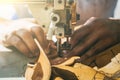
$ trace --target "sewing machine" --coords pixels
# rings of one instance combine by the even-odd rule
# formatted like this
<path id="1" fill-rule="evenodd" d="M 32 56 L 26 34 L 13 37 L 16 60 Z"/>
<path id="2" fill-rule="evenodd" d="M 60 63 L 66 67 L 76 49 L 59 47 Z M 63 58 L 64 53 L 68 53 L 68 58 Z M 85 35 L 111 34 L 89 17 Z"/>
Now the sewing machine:
<path id="1" fill-rule="evenodd" d="M 38 21 L 40 21 L 40 24 L 44 30 L 47 34 L 47 38 L 48 40 L 52 40 L 53 38 L 53 36 L 54 34 L 57 40 L 57 51 L 59 56 L 62 56 L 61 52 L 64 50 L 68 50 L 71 49 L 71 45 L 69 44 L 69 40 L 72 32 L 73 30 L 73 25 L 77 24 L 76 23 L 76 2 L 73 0 L 47 0 L 45 4 L 43 5 L 38 5 L 42 7 L 39 10 L 40 12 L 34 10 L 32 7 L 36 7 L 34 6 L 39 7 L 35 5 L 29 5 L 31 10 L 32 11 L 35 18 L 39 20 Z M 65 42 L 62 41 L 63 37 L 64 39 L 66 38 Z M 39 15 L 41 15 L 44 14 L 44 16 L 42 17 Z M 37 15 L 38 13 L 38 17 Z M 39 16 L 39 19 L 38 18 Z"/>
<path id="2" fill-rule="evenodd" d="M 55 35 L 57 39 L 57 50 L 60 56 L 61 56 L 60 51 L 64 50 L 65 49 L 70 49 L 71 47 L 69 43 L 69 39 L 71 35 L 73 27 L 76 23 L 76 15 L 75 2 L 74 4 L 73 0 L 69 2 L 69 0 L 37 0 L 6 0 L 2 1 L 2 0 L 0 2 L 0 4 L 13 4 L 17 5 L 22 4 L 27 4 L 29 7 L 34 18 L 36 18 L 36 19 L 43 29 L 46 34 L 47 34 L 47 38 L 48 40 L 52 40 L 53 35 Z M 23 68 L 27 67 L 25 66 L 28 62 L 27 61 L 31 62 L 33 60 L 30 60 L 26 57 L 21 54 L 20 54 L 16 51 L 12 52 L 6 51 L 4 52 L 0 52 L 1 54 L 1 60 L 6 61 L 6 64 L 9 64 L 14 63 L 13 65 L 10 65 L 1 70 L 0 77 L 12 77 L 17 75 L 17 77 L 19 76 L 19 77 L 24 74 L 25 69 L 22 68 L 25 67 Z M 61 43 L 62 41 L 61 39 L 65 38 L 66 36 L 67 42 L 63 43 Z M 16 61 L 17 58 L 18 64 L 16 63 L 15 65 L 14 61 Z M 11 78 L 6 79 L 8 80 Z M 15 79 L 19 79 L 17 78 L 15 78 Z M 48 74 L 48 69 L 47 72 Z M 7 58 L 6 56 L 7 54 Z M 14 56 L 15 58 L 13 58 Z M 22 78 L 21 80 L 23 80 Z M 11 54 L 12 53 L 12 56 Z"/>
<path id="3" fill-rule="evenodd" d="M 77 14 L 76 16 L 75 2 L 72 1 L 74 0 L 53 0 L 55 1 L 51 0 L 24 0 L 26 1 L 22 0 L 9 0 L 7 1 L 0 1 L 3 3 L 12 3 L 19 4 L 23 3 L 28 4 L 34 18 L 36 18 L 38 22 L 41 26 L 47 35 L 47 38 L 48 40 L 52 40 L 53 35 L 55 35 L 57 39 L 57 50 L 59 54 L 59 56 L 62 56 L 61 53 L 62 50 L 69 50 L 71 47 L 70 43 L 69 45 L 69 40 L 75 24 L 76 24 L 76 23 L 77 18 L 76 20 Z M 118 47 L 111 48 L 104 53 L 112 53 L 117 54 L 119 51 L 119 49 L 116 49 L 120 46 L 116 46 Z M 62 39 L 65 38 L 66 38 L 65 42 L 62 43 Z M 105 59 L 106 59 L 106 55 L 102 58 Z M 100 56 L 102 55 L 98 56 L 98 57 L 102 57 Z"/>
<path id="4" fill-rule="evenodd" d="M 64 50 L 68 50 L 71 49 L 71 45 L 69 43 L 70 37 L 72 33 L 73 29 L 73 27 L 76 23 L 77 19 L 76 10 L 76 1 L 74 0 L 10 0 L 6 1 L 2 1 L 2 2 L 7 3 L 13 3 L 17 4 L 24 3 L 28 4 L 29 7 L 31 11 L 34 18 L 36 18 L 40 25 L 43 29 L 44 31 L 47 35 L 47 39 L 49 40 L 53 40 L 53 36 L 55 36 L 57 41 L 56 40 L 57 46 L 56 44 L 57 48 L 57 51 L 59 56 L 62 56 L 61 52 Z M 64 38 L 64 42 L 63 40 Z"/>
<path id="5" fill-rule="evenodd" d="M 76 5 L 74 1 L 75 0 L 67 0 L 69 1 L 65 0 L 54 0 L 54 5 L 53 3 L 54 7 L 53 5 L 53 10 L 50 14 L 50 23 L 48 28 L 50 29 L 48 29 L 47 38 L 48 40 L 52 40 L 52 36 L 55 35 L 57 40 L 57 51 L 60 57 L 61 55 L 62 57 L 61 51 L 65 50 L 69 50 L 71 49 L 71 45 L 69 44 L 69 40 L 73 30 L 73 24 L 77 23 L 76 22 L 76 11 L 74 12 L 71 11 L 76 10 L 76 6 L 74 5 Z M 66 38 L 65 42 L 62 43 L 62 39 L 65 38 Z"/>

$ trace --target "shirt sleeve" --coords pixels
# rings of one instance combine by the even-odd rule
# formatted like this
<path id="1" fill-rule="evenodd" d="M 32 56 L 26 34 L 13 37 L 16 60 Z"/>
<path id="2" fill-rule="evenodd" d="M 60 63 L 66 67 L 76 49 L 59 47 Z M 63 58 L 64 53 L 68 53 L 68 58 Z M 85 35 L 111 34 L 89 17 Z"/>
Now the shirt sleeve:
<path id="1" fill-rule="evenodd" d="M 77 13 L 80 14 L 80 23 L 84 23 L 85 21 L 91 17 L 97 17 L 104 18 L 113 17 L 114 13 L 114 10 L 116 6 L 117 0 L 77 0 Z"/>

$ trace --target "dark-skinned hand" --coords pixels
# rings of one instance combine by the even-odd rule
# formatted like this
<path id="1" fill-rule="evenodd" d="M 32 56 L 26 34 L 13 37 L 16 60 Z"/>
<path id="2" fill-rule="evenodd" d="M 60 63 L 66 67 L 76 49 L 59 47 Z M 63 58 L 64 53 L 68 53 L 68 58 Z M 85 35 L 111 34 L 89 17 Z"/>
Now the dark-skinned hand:
<path id="1" fill-rule="evenodd" d="M 11 48 L 12 46 L 12 49 L 15 48 L 23 54 L 28 57 L 33 58 L 38 58 L 40 53 L 40 50 L 38 46 L 39 45 L 41 46 L 48 57 L 52 65 L 53 64 L 58 64 L 60 60 L 60 64 L 62 60 L 63 62 L 64 60 L 64 59 L 59 57 L 57 53 L 56 46 L 55 46 L 53 41 L 49 41 L 46 39 L 46 35 L 42 28 L 40 26 L 35 19 L 18 19 L 20 20 L 15 20 L 11 21 L 7 20 L 2 20 L 0 21 L 0 25 L 2 29 L 0 31 L 0 35 L 1 35 L 0 39 L 0 43 L 2 42 L 6 47 Z M 38 44 L 36 43 L 34 39 L 36 39 L 38 42 Z"/>
<path id="2" fill-rule="evenodd" d="M 79 56 L 81 57 L 79 61 L 78 59 L 78 62 L 82 62 L 81 63 L 89 65 L 92 61 L 92 60 L 89 62 L 85 62 L 85 60 L 90 58 L 94 56 L 99 54 L 99 53 L 116 44 L 120 42 L 120 20 L 110 19 L 100 19 L 92 17 L 93 18 L 91 18 L 84 24 L 72 34 L 71 40 L 70 42 L 72 46 L 72 50 L 66 55 L 64 56 L 68 58 L 69 58 L 73 56 Z"/>
<path id="3" fill-rule="evenodd" d="M 45 50 L 48 48 L 45 48 L 48 43 L 45 38 L 44 32 L 41 28 L 39 24 L 38 25 L 35 19 L 17 19 L 19 20 L 15 20 L 9 21 L 10 20 L 5 20 L 2 22 L 0 24 L 2 27 L 0 28 L 4 28 L 0 30 L 3 34 L 0 35 L 4 35 L 3 41 L 2 41 L 5 46 L 8 47 L 12 46 L 16 48 L 18 50 L 25 55 L 29 57 L 34 57 L 38 56 L 40 51 L 34 39 L 36 38 L 41 45 L 44 49 Z M 44 42 L 44 43 L 42 42 L 43 40 Z"/>
<path id="4" fill-rule="evenodd" d="M 92 18 L 90 19 L 72 34 L 71 41 L 72 46 L 72 50 L 66 55 L 62 57 L 59 57 L 57 54 L 56 49 L 53 42 L 51 41 L 46 40 L 46 35 L 45 35 L 43 30 L 39 27 L 39 25 L 32 21 L 28 21 L 27 20 L 27 25 L 25 25 L 26 23 L 26 21 L 25 20 L 17 21 L 16 23 L 18 24 L 17 22 L 24 22 L 24 24 L 19 24 L 19 26 L 21 26 L 23 27 L 13 31 L 8 37 L 7 35 L 5 43 L 10 46 L 14 46 L 15 47 L 24 54 L 29 57 L 34 57 L 39 55 L 39 49 L 35 42 L 34 43 L 34 38 L 36 38 L 37 39 L 39 43 L 42 47 L 47 55 L 52 65 L 53 64 L 58 64 L 63 62 L 69 58 L 76 55 L 81 57 L 81 59 L 79 61 L 85 64 L 84 61 L 85 60 L 93 56 L 99 54 L 97 53 L 101 52 L 111 46 L 118 43 L 119 41 L 120 27 L 120 22 L 119 20 L 105 19 L 100 19 Z M 29 25 L 33 25 L 34 27 L 29 28 L 31 29 L 27 29 L 23 28 L 24 26 L 28 26 Z M 15 22 L 15 21 L 13 22 L 14 24 Z M 36 28 L 35 26 L 37 26 Z"/>

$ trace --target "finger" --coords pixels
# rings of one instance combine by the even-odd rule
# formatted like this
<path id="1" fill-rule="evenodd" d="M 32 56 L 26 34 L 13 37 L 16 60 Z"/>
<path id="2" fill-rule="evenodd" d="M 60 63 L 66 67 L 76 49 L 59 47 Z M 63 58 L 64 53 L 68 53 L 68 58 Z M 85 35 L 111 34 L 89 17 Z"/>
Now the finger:
<path id="1" fill-rule="evenodd" d="M 104 25 L 100 23 L 103 23 L 103 20 L 95 18 L 96 17 L 92 17 L 86 21 L 83 25 L 79 26 L 79 30 L 78 28 L 73 34 L 72 36 L 73 42 L 75 38 L 75 42 L 78 38 L 82 39 L 83 38 L 85 34 L 90 33 L 96 29 L 98 30 L 98 28 L 102 25 Z"/>
<path id="2" fill-rule="evenodd" d="M 21 39 L 17 36 L 16 35 L 12 35 L 5 41 L 12 46 L 14 46 L 14 47 L 25 55 L 29 57 L 32 57 L 32 53 L 31 52 Z"/>
<path id="3" fill-rule="evenodd" d="M 18 36 L 18 37 L 22 39 L 25 44 L 29 49 L 31 52 L 33 56 L 34 58 L 34 56 L 38 56 L 40 51 L 39 50 L 39 49 L 33 38 L 31 33 L 29 31 L 22 29 L 19 30 L 14 33 L 14 34 Z"/>
<path id="4" fill-rule="evenodd" d="M 86 52 L 82 57 L 81 55 L 80 62 L 82 62 L 84 64 L 88 65 L 93 62 L 94 59 L 95 61 L 95 57 L 92 57 L 98 54 L 111 46 L 116 44 L 117 43 L 115 38 L 111 39 L 107 38 L 103 40 L 102 40 L 97 43 L 92 47 L 91 48 L 90 50 Z M 89 59 L 90 57 L 91 59 L 92 60 Z M 90 60 L 87 60 L 88 59 Z"/>
<path id="5" fill-rule="evenodd" d="M 48 54 L 49 50 L 48 48 L 49 48 L 48 44 L 49 46 L 49 43 L 47 39 L 46 40 L 46 35 L 45 35 L 43 30 L 39 27 L 32 27 L 31 30 L 32 34 L 36 37 L 39 43 L 42 47 L 46 54 L 47 52 Z"/>
<path id="6" fill-rule="evenodd" d="M 106 33 L 106 30 L 103 30 L 103 28 L 98 27 L 99 30 L 95 31 L 93 31 L 87 36 L 85 37 L 87 38 L 85 38 L 79 42 L 78 42 L 76 46 L 74 47 L 73 48 L 69 54 L 67 55 L 66 54 L 66 58 L 68 56 L 70 57 L 76 55 L 76 56 L 80 56 L 84 54 L 87 50 L 90 50 L 88 49 L 96 43 L 96 42 L 102 38 L 104 39 L 104 38 L 108 36 L 108 34 L 103 34 Z M 92 28 L 91 27 L 91 29 L 92 29 Z"/>
<path id="7" fill-rule="evenodd" d="M 83 55 L 83 53 L 84 53 L 93 45 L 97 42 L 98 38 L 98 36 L 96 34 L 92 33 L 83 41 L 83 42 L 75 46 L 75 48 L 73 48 L 70 52 L 70 54 L 69 52 L 67 56 L 66 54 L 66 57 L 79 56 Z M 98 30 L 98 32 L 99 32 L 99 31 Z M 98 35 L 99 35 L 99 34 L 98 33 Z"/>
<path id="8" fill-rule="evenodd" d="M 72 34 L 70 44 L 71 42 L 72 47 L 74 48 L 75 45 L 79 43 L 78 42 L 86 37 L 89 33 L 90 32 L 91 32 L 88 26 L 83 26 L 83 27 L 77 30 Z"/>
<path id="9" fill-rule="evenodd" d="M 87 20 L 84 24 L 80 26 L 80 28 L 76 30 L 73 34 L 71 38 L 71 44 L 73 48 L 76 44 L 78 44 L 79 41 L 83 39 L 89 34 L 94 30 L 92 29 L 96 28 L 93 26 L 95 26 L 97 25 L 98 27 L 97 23 L 98 25 L 97 20 L 98 22 L 97 18 L 93 17 L 91 17 L 91 18 Z M 95 23 L 96 24 L 94 24 L 94 23 Z M 92 28 L 93 27 L 94 27 L 94 28 Z"/>

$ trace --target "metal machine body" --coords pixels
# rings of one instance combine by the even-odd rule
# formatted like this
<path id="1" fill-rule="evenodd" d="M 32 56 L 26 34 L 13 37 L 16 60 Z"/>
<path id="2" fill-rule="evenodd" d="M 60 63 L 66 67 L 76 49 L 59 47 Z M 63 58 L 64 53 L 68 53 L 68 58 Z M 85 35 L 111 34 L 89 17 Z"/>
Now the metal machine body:
<path id="1" fill-rule="evenodd" d="M 72 11 L 71 13 L 72 7 L 71 7 L 73 3 L 74 5 L 74 1 L 70 1 L 72 2 L 68 1 L 68 2 L 65 0 L 54 0 L 54 7 L 50 17 L 50 24 L 49 29 L 47 34 L 47 38 L 48 40 L 52 40 L 52 36 L 55 35 L 57 39 L 57 51 L 60 57 L 61 56 L 62 56 L 61 52 L 64 50 L 68 50 L 71 49 L 71 44 L 70 46 L 69 40 L 73 30 L 72 29 L 72 20 L 71 22 L 72 18 Z M 65 40 L 65 42 L 62 41 L 63 37 Z"/>
<path id="2" fill-rule="evenodd" d="M 74 0 L 24 0 L 26 1 L 22 0 L 9 0 L 7 1 L 1 1 L 0 3 L 11 3 L 16 5 L 17 4 L 27 4 L 30 9 L 31 12 L 34 18 L 36 18 L 36 19 L 40 25 L 43 29 L 45 33 L 46 35 L 47 33 L 47 38 L 48 40 L 52 40 L 52 37 L 55 36 L 57 40 L 57 51 L 61 57 L 60 53 L 64 50 L 68 50 L 71 49 L 71 45 L 69 44 L 69 40 L 73 30 L 73 26 L 76 22 L 76 1 Z M 65 40 L 63 43 L 63 39 Z"/>

